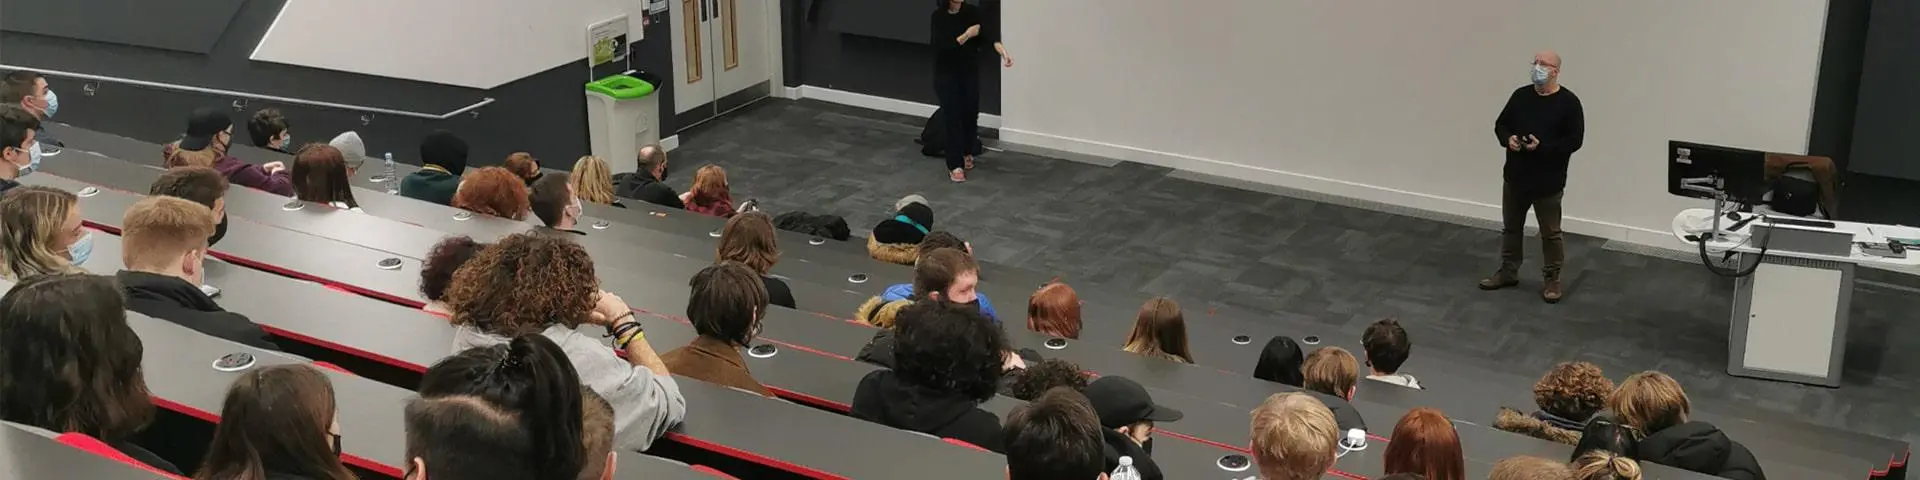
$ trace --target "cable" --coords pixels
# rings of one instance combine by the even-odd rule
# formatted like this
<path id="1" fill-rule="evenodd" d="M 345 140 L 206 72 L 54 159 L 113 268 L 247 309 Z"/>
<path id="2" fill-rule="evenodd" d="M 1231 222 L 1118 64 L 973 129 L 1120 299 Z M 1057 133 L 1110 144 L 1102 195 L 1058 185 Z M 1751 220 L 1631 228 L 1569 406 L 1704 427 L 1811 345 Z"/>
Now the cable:
<path id="1" fill-rule="evenodd" d="M 1709 258 L 1707 243 L 1721 232 L 1705 232 L 1697 235 L 1698 253 L 1701 262 L 1708 270 L 1718 276 L 1730 278 L 1738 278 L 1752 275 L 1764 259 L 1768 252 L 1771 236 L 1763 240 L 1757 247 L 1759 251 L 1751 266 L 1744 269 L 1731 269 L 1718 266 Z M 1736 251 L 1750 242 L 1754 235 L 1750 230 L 1748 235 L 1739 243 L 1723 252 L 1722 262 L 1729 260 Z M 1763 217 L 1766 215 L 1750 214 L 1756 217 Z"/>

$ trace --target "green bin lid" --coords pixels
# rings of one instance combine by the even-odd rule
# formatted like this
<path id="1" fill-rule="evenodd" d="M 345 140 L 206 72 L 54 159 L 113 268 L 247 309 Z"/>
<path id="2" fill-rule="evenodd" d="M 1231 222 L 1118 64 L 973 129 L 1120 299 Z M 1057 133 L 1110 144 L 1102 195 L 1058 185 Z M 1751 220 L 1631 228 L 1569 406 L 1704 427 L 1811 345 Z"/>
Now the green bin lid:
<path id="1" fill-rule="evenodd" d="M 627 75 L 614 75 L 599 80 L 587 83 L 585 87 L 587 91 L 595 92 L 619 99 L 636 99 L 649 95 L 654 92 L 656 87 L 650 83 L 635 77 Z"/>

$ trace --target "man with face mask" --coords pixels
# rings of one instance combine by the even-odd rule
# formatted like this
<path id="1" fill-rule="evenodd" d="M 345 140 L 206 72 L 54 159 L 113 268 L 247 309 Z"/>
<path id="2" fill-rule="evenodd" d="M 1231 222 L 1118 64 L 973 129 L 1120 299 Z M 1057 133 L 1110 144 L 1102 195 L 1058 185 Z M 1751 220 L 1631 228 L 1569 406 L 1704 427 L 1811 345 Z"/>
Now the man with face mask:
<path id="1" fill-rule="evenodd" d="M 3 80 L 4 88 L 0 90 L 0 104 L 13 105 L 24 109 L 37 118 L 44 121 L 53 117 L 59 108 L 58 97 L 48 86 L 44 76 L 32 71 L 21 70 L 7 74 Z M 48 146 L 56 147 L 63 146 L 59 141 L 39 131 L 37 141 Z"/>
<path id="2" fill-rule="evenodd" d="M 1495 122 L 1496 139 L 1506 151 L 1503 171 L 1501 265 L 1493 275 L 1479 281 L 1482 290 L 1495 290 L 1518 285 L 1518 269 L 1523 259 L 1524 229 L 1528 210 L 1533 210 L 1538 220 L 1544 258 L 1541 298 L 1548 303 L 1557 303 L 1563 296 L 1560 274 L 1565 258 L 1561 209 L 1571 155 L 1582 147 L 1584 133 L 1584 114 L 1580 100 L 1573 92 L 1560 84 L 1561 58 L 1550 50 L 1535 55 L 1530 66 L 1531 83 L 1513 91 Z"/>
<path id="3" fill-rule="evenodd" d="M 1103 376 L 1090 383 L 1084 392 L 1095 410 L 1104 429 L 1103 438 L 1105 443 L 1106 471 L 1117 469 L 1121 457 L 1130 457 L 1133 465 L 1143 480 L 1159 480 L 1165 477 L 1151 458 L 1152 448 L 1152 434 L 1157 423 L 1173 422 L 1184 418 L 1183 413 L 1172 408 L 1155 404 L 1146 389 L 1135 381 L 1123 377 Z"/>
<path id="4" fill-rule="evenodd" d="M 123 269 L 115 275 L 128 297 L 128 308 L 142 314 L 180 325 L 203 333 L 259 348 L 279 350 L 261 327 L 240 314 L 226 311 L 199 288 L 203 281 L 203 265 L 208 249 L 207 240 L 215 231 L 215 214 L 206 207 L 188 200 L 166 196 L 149 196 L 130 206 L 123 218 L 121 240 Z"/>
<path id="5" fill-rule="evenodd" d="M 530 191 L 530 209 L 542 221 L 546 230 L 577 235 L 587 235 L 584 231 L 577 230 L 578 219 L 582 213 L 582 205 L 574 193 L 568 177 L 557 175 L 545 175 L 535 181 Z"/>
<path id="6" fill-rule="evenodd" d="M 684 209 L 685 205 L 671 186 L 664 183 L 668 177 L 670 172 L 667 158 L 663 150 L 657 145 L 646 145 L 639 150 L 638 167 L 636 172 L 619 174 L 614 176 L 616 196 L 635 199 L 671 208 Z"/>
<path id="7" fill-rule="evenodd" d="M 41 121 L 30 112 L 22 108 L 9 104 L 0 106 L 0 161 L 0 192 L 1 193 L 20 185 L 15 179 L 36 169 L 42 155 L 36 139 Z"/>

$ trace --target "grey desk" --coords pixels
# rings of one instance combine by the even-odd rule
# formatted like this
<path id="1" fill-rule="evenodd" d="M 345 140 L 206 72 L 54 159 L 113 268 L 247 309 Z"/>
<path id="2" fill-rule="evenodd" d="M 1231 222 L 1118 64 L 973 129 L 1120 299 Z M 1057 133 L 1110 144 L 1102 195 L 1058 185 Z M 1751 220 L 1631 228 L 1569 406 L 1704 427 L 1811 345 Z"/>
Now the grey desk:
<path id="1" fill-rule="evenodd" d="M 52 479 L 79 478 L 93 480 L 161 480 L 169 477 L 128 464 L 97 455 L 60 443 L 56 440 L 10 425 L 0 426 L 0 478 L 17 479 Z"/>

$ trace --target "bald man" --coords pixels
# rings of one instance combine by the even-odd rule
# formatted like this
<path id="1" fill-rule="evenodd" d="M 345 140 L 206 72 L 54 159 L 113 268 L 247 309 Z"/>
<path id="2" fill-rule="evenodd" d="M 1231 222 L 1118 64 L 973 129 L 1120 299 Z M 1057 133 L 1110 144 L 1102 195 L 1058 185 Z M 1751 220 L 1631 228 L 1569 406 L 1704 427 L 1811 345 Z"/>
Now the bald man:
<path id="1" fill-rule="evenodd" d="M 1571 155 L 1582 146 L 1584 134 L 1584 115 L 1580 99 L 1559 83 L 1563 60 L 1554 51 L 1543 51 L 1533 57 L 1530 72 L 1530 84 L 1516 89 L 1510 96 L 1495 122 L 1494 129 L 1499 144 L 1505 151 L 1505 162 L 1503 167 L 1501 265 L 1495 274 L 1479 281 L 1482 290 L 1495 290 L 1518 285 L 1518 270 L 1523 258 L 1525 222 L 1528 211 L 1533 210 L 1538 222 L 1544 258 L 1541 297 L 1546 303 L 1557 303 L 1563 296 L 1560 274 L 1565 261 L 1565 249 L 1562 229 L 1562 202 Z"/>

